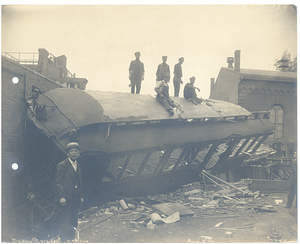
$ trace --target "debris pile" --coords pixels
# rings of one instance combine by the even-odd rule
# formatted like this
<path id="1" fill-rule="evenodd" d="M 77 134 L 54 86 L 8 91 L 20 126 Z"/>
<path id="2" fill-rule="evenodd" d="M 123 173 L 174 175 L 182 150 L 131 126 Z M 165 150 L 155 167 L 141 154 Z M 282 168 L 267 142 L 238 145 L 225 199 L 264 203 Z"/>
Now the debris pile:
<path id="1" fill-rule="evenodd" d="M 265 197 L 269 196 L 258 191 L 254 192 L 250 191 L 246 185 L 241 181 L 234 184 L 227 183 L 209 184 L 206 191 L 201 190 L 200 182 L 184 185 L 173 192 L 151 196 L 147 198 L 126 198 L 112 202 L 108 202 L 102 206 L 94 207 L 84 211 L 83 218 L 79 222 L 81 226 L 81 232 L 98 224 L 97 217 L 101 217 L 101 222 L 116 215 L 121 216 L 122 222 L 132 228 L 146 227 L 149 230 L 156 230 L 160 224 L 176 223 L 182 216 L 190 216 L 194 218 L 212 219 L 213 218 L 234 218 L 239 217 L 238 212 L 256 213 L 271 212 L 276 212 L 278 207 L 281 207 L 283 199 L 272 199 L 273 203 L 270 204 L 269 199 L 265 202 Z M 252 226 L 242 226 L 235 228 L 222 228 L 228 230 L 227 236 L 233 236 L 230 231 L 242 228 L 251 228 Z M 213 227 L 220 229 L 223 227 L 223 221 Z M 208 173 L 203 173 L 210 177 L 215 177 Z"/>

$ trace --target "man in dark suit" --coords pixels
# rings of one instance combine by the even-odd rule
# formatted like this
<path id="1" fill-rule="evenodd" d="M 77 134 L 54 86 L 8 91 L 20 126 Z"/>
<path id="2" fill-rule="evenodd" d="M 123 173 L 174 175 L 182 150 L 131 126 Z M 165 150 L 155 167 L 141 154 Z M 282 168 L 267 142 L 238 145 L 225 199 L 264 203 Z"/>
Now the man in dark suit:
<path id="1" fill-rule="evenodd" d="M 179 96 L 180 84 L 183 84 L 182 78 L 183 74 L 182 69 L 182 65 L 184 61 L 184 59 L 182 56 L 180 59 L 179 57 L 179 61 L 174 67 L 174 76 L 173 80 L 174 88 L 174 97 L 178 97 Z"/>
<path id="2" fill-rule="evenodd" d="M 80 206 L 83 202 L 83 197 L 81 176 L 81 172 L 79 164 L 77 163 L 77 159 L 80 155 L 81 146 L 76 142 L 72 142 L 68 144 L 66 149 L 68 158 L 57 165 L 57 169 L 55 177 L 55 183 L 58 196 L 59 200 L 59 207 L 61 212 L 60 219 L 60 237 L 62 242 L 66 242 L 68 240 L 72 241 L 75 235 L 78 222 L 78 215 Z"/>
<path id="3" fill-rule="evenodd" d="M 141 53 L 140 52 L 136 52 L 135 55 L 136 59 L 132 61 L 131 61 L 129 69 L 129 78 L 131 82 L 129 86 L 131 87 L 131 93 L 135 93 L 135 87 L 136 89 L 136 94 L 139 94 L 141 89 L 141 83 L 144 79 L 144 73 L 145 73 L 143 61 L 142 63 L 140 60 Z"/>

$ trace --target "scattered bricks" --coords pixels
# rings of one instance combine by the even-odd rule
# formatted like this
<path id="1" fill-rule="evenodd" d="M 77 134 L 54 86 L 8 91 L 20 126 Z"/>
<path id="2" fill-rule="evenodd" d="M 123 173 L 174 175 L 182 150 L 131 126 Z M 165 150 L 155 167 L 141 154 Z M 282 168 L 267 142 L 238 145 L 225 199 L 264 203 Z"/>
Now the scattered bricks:
<path id="1" fill-rule="evenodd" d="M 109 211 L 111 210 L 107 208 L 104 213 L 105 214 L 113 214 L 113 213 Z"/>
<path id="2" fill-rule="evenodd" d="M 110 209 L 111 212 L 116 212 L 120 209 L 116 206 L 111 206 Z"/>
<path id="3" fill-rule="evenodd" d="M 129 209 L 135 209 L 137 207 L 133 204 L 128 203 L 127 205 Z"/>
<path id="4" fill-rule="evenodd" d="M 157 225 L 156 224 L 152 224 L 154 223 L 150 220 L 147 224 L 147 229 L 150 230 L 156 230 L 157 229 Z"/>
<path id="5" fill-rule="evenodd" d="M 190 197 L 189 195 L 188 200 L 197 201 L 203 201 L 206 199 L 199 197 Z"/>
<path id="6" fill-rule="evenodd" d="M 233 233 L 229 231 L 228 230 L 225 234 L 225 237 L 233 237 Z"/>
<path id="7" fill-rule="evenodd" d="M 139 212 L 145 211 L 145 207 L 143 206 L 138 205 L 136 209 L 136 211 L 141 211 Z"/>
<path id="8" fill-rule="evenodd" d="M 219 228 L 217 227 L 219 227 L 224 224 L 222 223 L 224 222 L 221 222 L 217 224 L 213 227 Z"/>
<path id="9" fill-rule="evenodd" d="M 120 199 L 120 203 L 119 201 L 121 208 L 122 206 L 123 210 L 128 210 L 129 209 L 125 201 L 122 199 L 121 201 Z"/>
<path id="10" fill-rule="evenodd" d="M 138 223 L 139 226 L 147 226 L 144 220 L 140 221 Z"/>
<path id="11" fill-rule="evenodd" d="M 197 189 L 195 189 L 190 191 L 184 192 L 184 195 L 188 196 L 186 195 L 192 195 L 197 193 L 201 193 L 201 190 Z"/>

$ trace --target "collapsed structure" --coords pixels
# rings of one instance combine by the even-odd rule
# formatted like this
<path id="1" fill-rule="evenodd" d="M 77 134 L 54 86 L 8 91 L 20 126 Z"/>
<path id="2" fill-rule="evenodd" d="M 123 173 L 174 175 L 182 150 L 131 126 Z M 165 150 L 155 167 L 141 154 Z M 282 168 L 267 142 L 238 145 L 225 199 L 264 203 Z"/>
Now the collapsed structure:
<path id="1" fill-rule="evenodd" d="M 199 175 L 204 168 L 215 174 L 226 172 L 237 167 L 253 154 L 274 130 L 274 124 L 270 121 L 268 112 L 250 112 L 238 105 L 226 102 L 209 99 L 196 106 L 182 98 L 174 98 L 174 101 L 182 105 L 184 112 L 170 117 L 166 110 L 150 95 L 92 91 L 84 90 L 87 80 L 83 78 L 77 78 L 66 71 L 66 62 L 61 66 L 60 57 L 56 58 L 39 49 L 39 60 L 31 65 L 11 56 L 2 56 L 2 99 L 3 103 L 2 154 L 2 206 L 3 240 L 9 241 L 13 238 L 24 239 L 33 231 L 39 231 L 41 226 L 53 214 L 55 195 L 55 187 L 53 183 L 56 165 L 66 157 L 65 146 L 71 141 L 78 141 L 83 148 L 80 160 L 82 167 L 84 193 L 86 201 L 84 207 L 97 206 L 104 197 L 145 196 L 151 194 L 169 191 L 181 185 L 199 180 Z M 13 82 L 18 77 L 18 83 Z M 18 168 L 12 168 L 16 164 Z"/>
<path id="2" fill-rule="evenodd" d="M 244 160 L 257 150 L 260 146 L 273 131 L 274 127 L 269 118 L 267 112 L 260 112 L 252 113 L 239 106 L 226 102 L 214 100 L 206 100 L 201 104 L 196 106 L 182 98 L 173 99 L 184 107 L 184 112 L 171 117 L 165 109 L 151 95 L 137 95 L 125 93 L 90 91 L 85 91 L 63 88 L 57 88 L 45 93 L 34 99 L 29 99 L 27 131 L 31 143 L 28 148 L 28 153 L 33 156 L 27 161 L 31 164 L 32 179 L 31 200 L 45 217 L 49 217 L 53 209 L 54 188 L 52 183 L 57 163 L 65 157 L 65 149 L 67 144 L 72 141 L 77 141 L 82 147 L 80 160 L 82 167 L 86 207 L 97 205 L 101 198 L 109 196 L 115 197 L 119 194 L 123 196 L 139 196 L 168 191 L 181 185 L 199 180 L 199 175 L 203 169 L 214 168 L 214 172 L 220 174 L 240 165 Z M 163 153 L 154 163 L 151 170 L 145 170 L 155 153 Z M 200 152 L 204 156 L 202 161 L 194 160 Z M 218 153 L 218 160 L 210 163 L 210 159 Z M 129 170 L 131 164 L 135 164 L 136 171 Z M 220 154 L 218 147 L 226 148 Z M 37 153 L 43 156 L 42 163 Z M 131 160 L 138 155 L 138 160 Z"/>

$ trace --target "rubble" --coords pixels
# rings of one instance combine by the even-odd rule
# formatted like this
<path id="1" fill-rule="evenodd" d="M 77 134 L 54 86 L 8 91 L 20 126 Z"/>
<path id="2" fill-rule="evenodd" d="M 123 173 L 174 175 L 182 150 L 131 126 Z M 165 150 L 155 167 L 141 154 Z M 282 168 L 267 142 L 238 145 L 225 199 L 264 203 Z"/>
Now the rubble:
<path id="1" fill-rule="evenodd" d="M 254 223 L 248 223 L 241 225 L 234 225 L 235 221 L 229 222 L 235 219 L 239 219 L 243 213 L 254 214 L 272 214 L 277 212 L 279 208 L 283 207 L 284 200 L 280 197 L 270 196 L 259 191 L 250 191 L 244 181 L 233 183 L 224 183 L 220 181 L 220 184 L 208 184 L 206 191 L 202 191 L 200 182 L 193 183 L 182 186 L 174 191 L 166 194 L 159 194 L 142 198 L 126 198 L 112 202 L 107 203 L 102 206 L 97 207 L 84 211 L 83 218 L 79 223 L 79 231 L 82 232 L 87 228 L 93 228 L 100 222 L 92 219 L 94 218 L 102 222 L 112 219 L 118 220 L 133 231 L 138 232 L 144 229 L 147 231 L 157 231 L 168 223 L 176 224 L 184 218 L 201 219 L 215 221 L 210 229 L 218 230 L 223 233 L 224 238 L 234 238 L 237 232 L 243 232 L 255 227 Z M 207 242 L 209 243 L 213 241 L 213 237 L 203 235 L 196 241 L 190 237 L 189 242 Z M 274 235 L 269 235 L 271 241 L 279 240 Z M 102 219 L 110 213 L 109 219 Z"/>

